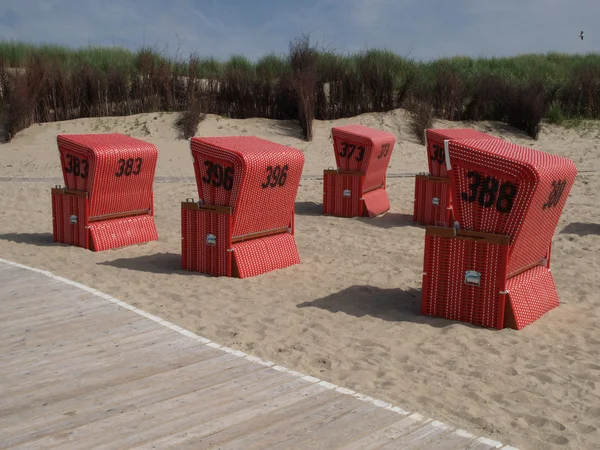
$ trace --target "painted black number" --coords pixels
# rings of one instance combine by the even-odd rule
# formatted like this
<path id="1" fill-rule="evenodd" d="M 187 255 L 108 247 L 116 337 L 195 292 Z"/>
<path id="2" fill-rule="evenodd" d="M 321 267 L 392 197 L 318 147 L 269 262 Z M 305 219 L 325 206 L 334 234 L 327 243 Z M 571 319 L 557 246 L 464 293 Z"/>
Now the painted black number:
<path id="1" fill-rule="evenodd" d="M 544 209 L 555 206 L 558 204 L 564 192 L 566 185 L 566 180 L 552 181 L 552 190 L 546 202 L 541 209 Z"/>
<path id="2" fill-rule="evenodd" d="M 432 149 L 433 147 L 433 154 L 431 157 L 432 160 L 437 162 L 440 164 L 444 164 L 445 162 L 445 149 L 440 146 L 436 144 L 433 144 Z"/>
<path id="3" fill-rule="evenodd" d="M 391 145 L 388 143 L 386 143 L 382 145 L 380 154 L 379 154 L 377 158 L 380 159 L 386 157 L 389 152 Z"/>
<path id="4" fill-rule="evenodd" d="M 277 186 L 281 187 L 284 186 L 287 180 L 287 175 L 289 167 L 287 164 L 282 167 L 278 165 L 273 167 L 274 166 L 268 166 L 266 170 L 267 174 L 267 177 L 265 182 L 261 184 L 261 187 L 264 188 L 272 187 L 273 188 Z"/>
<path id="5" fill-rule="evenodd" d="M 221 164 L 206 160 L 205 159 L 204 164 L 207 169 L 206 175 L 202 177 L 202 181 L 206 184 L 210 184 L 215 187 L 222 187 L 226 190 L 231 190 L 233 186 L 234 171 L 233 167 L 225 167 Z"/>
<path id="6" fill-rule="evenodd" d="M 508 213 L 512 210 L 513 204 L 517 191 L 517 186 L 510 182 L 505 182 L 500 185 L 499 181 L 494 177 L 486 176 L 474 171 L 467 172 L 467 178 L 470 178 L 474 181 L 469 185 L 470 193 L 462 192 L 461 197 L 463 200 L 471 203 L 477 201 L 482 208 L 488 208 L 495 206 L 496 210 L 501 213 Z"/>
<path id="7" fill-rule="evenodd" d="M 341 145 L 342 149 L 339 155 L 349 159 L 353 156 L 355 157 L 356 161 L 362 161 L 364 157 L 365 150 L 365 146 L 359 146 L 345 142 L 342 142 Z"/>
<path id="8" fill-rule="evenodd" d="M 142 159 L 143 158 L 139 157 L 135 159 L 136 164 L 137 162 L 137 167 L 134 169 L 132 173 L 135 175 L 137 175 L 140 173 L 142 164 Z"/>
<path id="9" fill-rule="evenodd" d="M 475 180 L 469 186 L 471 193 L 470 197 L 467 193 L 461 193 L 462 199 L 469 202 L 474 202 L 477 197 L 477 191 L 481 182 L 481 176 L 478 172 L 470 171 L 467 175 L 468 178 L 472 178 Z"/>
<path id="10" fill-rule="evenodd" d="M 115 173 L 116 178 L 117 177 L 134 175 L 138 175 L 140 173 L 142 164 L 142 159 L 143 158 L 139 157 L 134 159 L 130 158 L 126 160 L 124 159 L 119 159 L 118 163 L 119 165 L 119 171 Z M 134 164 L 138 164 L 134 167 Z"/>
<path id="11" fill-rule="evenodd" d="M 501 213 L 507 213 L 511 211 L 513 204 L 514 198 L 517 192 L 517 186 L 509 182 L 504 182 L 500 187 L 496 205 L 497 210 Z"/>
<path id="12" fill-rule="evenodd" d="M 68 162 L 67 166 L 65 167 L 65 171 L 72 174 L 77 177 L 78 176 L 82 178 L 87 178 L 88 173 L 89 165 L 88 161 L 84 159 L 80 159 L 79 157 L 71 155 L 72 154 L 66 154 L 65 157 Z"/>
<path id="13" fill-rule="evenodd" d="M 226 167 L 224 171 L 224 173 L 223 186 L 225 190 L 231 190 L 233 186 L 233 180 L 234 182 L 233 174 L 234 176 L 234 171 L 233 167 Z"/>

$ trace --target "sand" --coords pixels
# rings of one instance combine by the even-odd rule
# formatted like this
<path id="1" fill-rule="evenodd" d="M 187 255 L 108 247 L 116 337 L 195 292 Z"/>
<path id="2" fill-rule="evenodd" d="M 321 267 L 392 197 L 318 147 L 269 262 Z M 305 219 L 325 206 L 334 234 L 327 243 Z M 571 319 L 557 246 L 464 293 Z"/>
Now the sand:
<path id="1" fill-rule="evenodd" d="M 600 126 L 573 129 L 544 125 L 538 142 L 503 124 L 436 122 L 435 127 L 472 127 L 520 144 L 571 157 L 580 170 L 555 235 L 552 267 L 562 305 L 523 330 L 492 330 L 420 315 L 424 228 L 412 224 L 414 178 L 390 176 L 388 183 L 392 211 L 375 219 L 347 219 L 321 216 L 322 182 L 316 179 L 325 168 L 336 166 L 329 132 L 332 125 L 358 123 L 393 132 L 397 139 L 388 174 L 407 174 L 427 171 L 425 150 L 410 133 L 406 113 L 398 110 L 383 114 L 368 114 L 344 120 L 316 122 L 314 142 L 302 142 L 296 123 L 257 119 L 239 120 L 210 116 L 200 125 L 197 135 L 255 135 L 304 150 L 306 162 L 297 200 L 296 238 L 303 264 L 248 279 L 213 278 L 180 270 L 180 201 L 197 196 L 195 184 L 186 180 L 155 184 L 157 225 L 160 241 L 99 253 L 52 243 L 50 187 L 62 183 L 56 140 L 56 133 L 123 132 L 153 143 L 160 149 L 156 177 L 194 177 L 188 141 L 179 139 L 172 125 L 177 115 L 156 113 L 120 118 L 86 119 L 35 125 L 19 133 L 11 143 L 0 145 L 0 257 L 44 269 L 105 292 L 217 342 L 281 364 L 523 449 L 600 448 L 600 280 L 600 217 L 596 197 L 600 187 Z M 23 182 L 23 178 L 49 178 L 44 181 Z"/>

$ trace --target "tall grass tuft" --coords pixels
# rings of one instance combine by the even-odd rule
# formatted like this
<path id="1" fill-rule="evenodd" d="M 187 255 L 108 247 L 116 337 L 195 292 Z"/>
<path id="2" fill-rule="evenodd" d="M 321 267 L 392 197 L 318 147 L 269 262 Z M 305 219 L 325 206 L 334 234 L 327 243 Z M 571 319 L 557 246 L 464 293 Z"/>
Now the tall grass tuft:
<path id="1" fill-rule="evenodd" d="M 289 57 L 292 74 L 292 83 L 298 99 L 298 112 L 300 125 L 304 136 L 307 141 L 312 141 L 313 137 L 313 124 L 315 113 L 315 91 L 317 79 L 316 76 L 317 50 L 310 45 L 309 35 L 305 35 L 291 42 L 289 48 Z"/>

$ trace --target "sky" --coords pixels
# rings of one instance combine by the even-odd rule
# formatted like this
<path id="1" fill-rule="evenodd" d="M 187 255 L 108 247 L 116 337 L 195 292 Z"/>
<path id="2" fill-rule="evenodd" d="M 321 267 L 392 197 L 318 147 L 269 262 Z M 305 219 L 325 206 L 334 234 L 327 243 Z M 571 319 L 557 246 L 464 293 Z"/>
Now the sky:
<path id="1" fill-rule="evenodd" d="M 270 53 L 287 54 L 290 41 L 310 32 L 311 44 L 341 53 L 352 53 L 371 48 L 386 49 L 417 60 L 427 60 L 458 55 L 475 57 L 508 56 L 525 53 L 553 51 L 571 53 L 600 52 L 600 0 L 303 0 L 198 0 L 37 0 L 1 0 L 0 5 L 0 40 L 16 40 L 34 43 L 53 43 L 71 47 L 117 45 L 136 50 L 146 45 L 173 56 L 186 58 L 192 53 L 224 60 L 233 55 L 243 55 L 253 61 Z M 584 41 L 578 38 L 583 29 Z"/>

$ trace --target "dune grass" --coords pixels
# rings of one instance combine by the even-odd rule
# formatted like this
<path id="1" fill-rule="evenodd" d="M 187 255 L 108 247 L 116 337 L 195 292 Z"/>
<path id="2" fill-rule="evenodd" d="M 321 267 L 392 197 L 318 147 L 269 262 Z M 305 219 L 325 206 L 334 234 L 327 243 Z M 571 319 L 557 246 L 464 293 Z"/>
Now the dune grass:
<path id="1" fill-rule="evenodd" d="M 72 49 L 55 45 L 34 45 L 13 41 L 0 42 L 0 128 L 6 140 L 32 123 L 95 116 L 124 115 L 157 111 L 198 111 L 199 103 L 203 113 L 220 114 L 235 118 L 261 117 L 301 121 L 305 136 L 309 139 L 313 119 L 334 119 L 416 105 L 429 105 L 434 117 L 452 120 L 495 120 L 511 124 L 536 138 L 542 118 L 546 117 L 553 123 L 600 118 L 600 54 L 572 55 L 558 53 L 526 54 L 508 58 L 477 58 L 457 57 L 426 61 L 416 61 L 402 57 L 390 51 L 375 49 L 347 55 L 316 49 L 304 36 L 290 44 L 290 53 L 286 55 L 268 54 L 254 63 L 241 54 L 224 61 L 192 55 L 175 60 L 148 49 L 133 51 L 118 47 L 87 47 Z"/>

